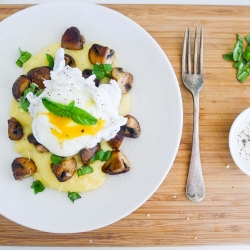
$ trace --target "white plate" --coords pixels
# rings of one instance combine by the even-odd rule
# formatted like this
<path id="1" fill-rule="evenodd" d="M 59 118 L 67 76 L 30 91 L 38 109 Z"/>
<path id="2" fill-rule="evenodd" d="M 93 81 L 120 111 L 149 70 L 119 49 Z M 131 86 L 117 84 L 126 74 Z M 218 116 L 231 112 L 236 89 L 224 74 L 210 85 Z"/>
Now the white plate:
<path id="1" fill-rule="evenodd" d="M 0 184 L 0 214 L 24 226 L 47 232 L 64 233 L 84 232 L 106 226 L 119 220 L 131 213 L 146 201 L 156 190 L 165 178 L 171 167 L 177 152 L 181 136 L 183 115 L 181 95 L 176 77 L 170 62 L 162 50 L 152 37 L 138 25 L 126 17 L 110 9 L 96 5 L 76 2 L 65 2 L 61 3 L 52 3 L 35 6 L 16 13 L 0 23 L 0 66 L 1 70 L 0 79 L 0 104 L 1 110 L 0 137 L 1 167 Z M 140 122 L 142 132 L 140 138 L 123 140 L 122 150 L 131 162 L 132 169 L 124 175 L 108 176 L 103 186 L 96 190 L 82 194 L 82 198 L 73 203 L 67 198 L 67 194 L 47 189 L 42 193 L 35 195 L 30 187 L 33 180 L 32 176 L 20 182 L 13 179 L 11 168 L 11 163 L 17 155 L 13 149 L 13 142 L 8 139 L 7 132 L 7 120 L 9 116 L 9 109 L 12 96 L 11 89 L 14 81 L 22 72 L 15 64 L 18 54 L 18 47 L 35 54 L 48 44 L 59 41 L 64 31 L 71 26 L 77 26 L 88 42 L 99 41 L 117 51 L 119 55 L 119 64 L 134 75 L 134 85 L 131 93 L 132 99 L 132 108 L 130 114 L 134 115 Z"/>
<path id="2" fill-rule="evenodd" d="M 246 174 L 250 176 L 250 154 L 249 156 L 250 148 L 250 142 L 248 142 L 248 136 L 250 136 L 250 108 L 248 108 L 238 115 L 238 116 L 233 123 L 230 130 L 229 139 L 229 146 L 232 157 L 236 165 Z M 247 145 L 243 146 L 242 140 L 246 138 L 246 144 Z"/>

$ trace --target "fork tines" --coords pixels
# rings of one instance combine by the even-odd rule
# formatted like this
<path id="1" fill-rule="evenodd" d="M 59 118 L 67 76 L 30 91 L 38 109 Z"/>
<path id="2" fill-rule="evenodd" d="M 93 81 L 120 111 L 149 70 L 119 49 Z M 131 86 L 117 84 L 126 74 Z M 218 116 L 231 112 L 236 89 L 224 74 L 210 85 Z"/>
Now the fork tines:
<path id="1" fill-rule="evenodd" d="M 190 39 L 190 32 L 189 27 L 187 30 L 186 28 L 183 44 L 182 63 L 182 71 L 183 73 L 192 74 L 191 52 Z M 201 76 L 203 73 L 203 35 L 202 28 L 200 28 L 200 40 L 199 63 L 199 67 L 197 67 L 198 49 L 198 27 L 196 27 L 195 35 L 194 48 L 194 57 L 193 70 L 193 74 L 197 74 L 198 71 Z M 186 45 L 188 45 L 188 50 L 186 53 Z M 187 70 L 186 67 L 186 60 L 187 62 Z"/>

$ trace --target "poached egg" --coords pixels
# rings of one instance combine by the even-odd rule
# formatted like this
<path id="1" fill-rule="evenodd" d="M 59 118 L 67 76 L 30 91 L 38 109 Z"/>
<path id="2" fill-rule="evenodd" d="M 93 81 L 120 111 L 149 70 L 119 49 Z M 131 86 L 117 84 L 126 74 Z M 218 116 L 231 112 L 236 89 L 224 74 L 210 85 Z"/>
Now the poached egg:
<path id="1" fill-rule="evenodd" d="M 53 71 L 51 71 L 51 80 L 44 81 L 45 89 L 38 97 L 31 92 L 26 96 L 30 103 L 29 112 L 33 118 L 32 127 L 33 134 L 38 142 L 45 146 L 50 152 L 59 156 L 66 157 L 74 155 L 84 148 L 92 148 L 103 139 L 107 141 L 114 137 L 120 129 L 120 126 L 125 125 L 128 119 L 118 115 L 121 98 L 121 91 L 116 81 L 111 79 L 108 84 L 101 84 L 96 88 L 94 80 L 97 76 L 93 75 L 86 79 L 82 76 L 82 72 L 77 68 L 72 68 L 69 66 L 65 66 L 64 53 L 64 49 L 60 48 L 56 53 Z M 55 102 L 66 105 L 75 100 L 75 106 L 86 111 L 97 119 L 97 123 L 93 125 L 84 125 L 78 124 L 69 118 L 56 116 L 47 110 L 41 101 L 44 96 Z"/>

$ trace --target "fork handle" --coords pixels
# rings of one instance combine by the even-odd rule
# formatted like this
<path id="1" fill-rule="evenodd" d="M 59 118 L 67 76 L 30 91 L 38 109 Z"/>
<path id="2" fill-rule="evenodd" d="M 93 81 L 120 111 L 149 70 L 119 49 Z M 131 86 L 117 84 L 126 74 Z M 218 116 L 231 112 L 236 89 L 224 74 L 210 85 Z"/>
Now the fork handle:
<path id="1" fill-rule="evenodd" d="M 197 93 L 193 93 L 194 109 L 194 118 L 193 137 L 192 150 L 190 163 L 188 177 L 187 179 L 186 192 L 187 197 L 192 201 L 197 202 L 201 201 L 205 196 L 205 188 L 203 179 L 201 163 L 200 156 L 199 135 L 199 93 L 195 92 Z"/>

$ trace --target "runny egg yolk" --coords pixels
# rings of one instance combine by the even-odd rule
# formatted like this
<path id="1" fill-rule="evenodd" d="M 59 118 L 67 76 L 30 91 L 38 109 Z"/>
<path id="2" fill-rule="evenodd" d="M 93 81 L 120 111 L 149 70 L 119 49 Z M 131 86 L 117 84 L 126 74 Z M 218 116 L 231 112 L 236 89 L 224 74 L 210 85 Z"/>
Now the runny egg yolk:
<path id="1" fill-rule="evenodd" d="M 47 115 L 49 119 L 49 121 L 53 126 L 53 128 L 51 128 L 51 131 L 54 136 L 60 140 L 67 140 L 76 138 L 81 136 L 88 135 L 94 135 L 98 133 L 98 132 L 102 130 L 105 124 L 105 120 L 98 120 L 98 122 L 94 125 L 82 125 L 74 123 L 72 120 L 66 117 L 60 117 L 55 115 L 51 113 L 46 113 L 46 117 Z"/>

